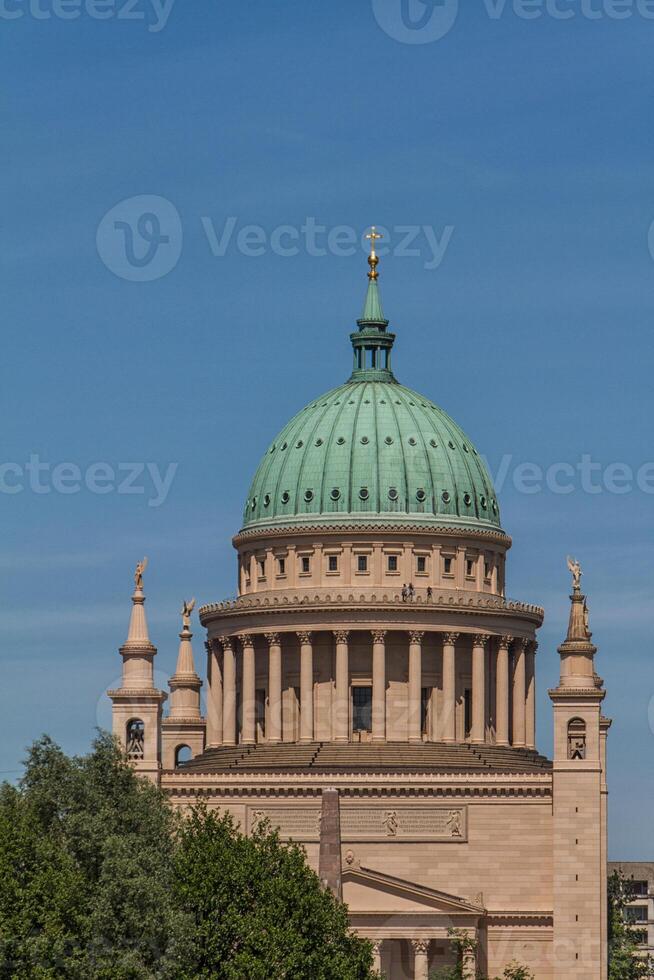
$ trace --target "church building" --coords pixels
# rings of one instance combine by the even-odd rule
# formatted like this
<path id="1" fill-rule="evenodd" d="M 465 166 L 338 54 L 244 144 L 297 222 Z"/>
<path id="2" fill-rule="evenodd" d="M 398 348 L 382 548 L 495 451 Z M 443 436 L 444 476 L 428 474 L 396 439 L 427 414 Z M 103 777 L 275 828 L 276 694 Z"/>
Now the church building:
<path id="1" fill-rule="evenodd" d="M 198 610 L 207 652 L 205 679 L 197 674 L 190 629 L 192 604 L 185 604 L 177 666 L 168 695 L 153 686 L 154 655 L 144 610 L 143 563 L 138 564 L 120 688 L 111 692 L 114 731 L 137 771 L 160 784 L 176 807 L 187 808 L 197 800 L 233 814 L 246 833 L 266 817 L 284 838 L 302 842 L 311 865 L 348 906 L 352 929 L 373 942 L 376 966 L 388 980 L 426 980 L 430 971 L 453 962 L 452 928 L 476 940 L 466 966 L 495 978 L 515 959 L 541 980 L 606 980 L 606 740 L 610 721 L 602 716 L 603 683 L 596 670 L 579 563 L 568 560 L 573 582 L 568 633 L 558 650 L 561 680 L 551 692 L 555 746 L 551 762 L 536 750 L 536 665 L 539 658 L 536 636 L 545 614 L 538 605 L 506 597 L 505 567 L 512 541 L 501 525 L 499 505 L 487 467 L 466 433 L 430 398 L 400 384 L 392 370 L 394 336 L 382 311 L 373 229 L 366 299 L 352 340 L 353 368 L 346 382 L 313 400 L 276 435 L 259 464 L 246 497 L 242 526 L 232 541 L 237 555 L 238 598 L 208 602 Z"/>

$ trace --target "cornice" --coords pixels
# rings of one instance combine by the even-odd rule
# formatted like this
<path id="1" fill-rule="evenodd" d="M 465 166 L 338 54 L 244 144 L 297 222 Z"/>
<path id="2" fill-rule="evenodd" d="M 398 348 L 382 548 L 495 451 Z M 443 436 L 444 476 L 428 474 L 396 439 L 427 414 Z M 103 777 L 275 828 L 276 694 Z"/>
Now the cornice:
<path id="1" fill-rule="evenodd" d="M 370 775 L 363 772 L 342 774 L 301 772 L 287 773 L 280 771 L 272 773 L 185 773 L 176 769 L 162 772 L 162 787 L 173 796 L 188 798 L 199 796 L 210 796 L 284 798 L 319 798 L 324 787 L 337 785 L 343 799 L 381 797 L 431 799 L 467 799 L 541 802 L 550 800 L 552 795 L 552 771 L 525 774 L 489 773 L 391 773 Z"/>
<path id="2" fill-rule="evenodd" d="M 509 549 L 513 543 L 511 537 L 499 528 L 473 528 L 469 526 L 442 525 L 426 522 L 387 523 L 383 521 L 359 521 L 348 524 L 330 523 L 327 518 L 327 523 L 316 522 L 304 524 L 289 524 L 281 526 L 274 525 L 245 528 L 233 537 L 232 542 L 235 548 L 259 538 L 281 537 L 294 538 L 316 534 L 333 536 L 352 535 L 383 532 L 396 535 L 416 534 L 462 538 L 478 538 L 484 541 L 500 544 Z"/>

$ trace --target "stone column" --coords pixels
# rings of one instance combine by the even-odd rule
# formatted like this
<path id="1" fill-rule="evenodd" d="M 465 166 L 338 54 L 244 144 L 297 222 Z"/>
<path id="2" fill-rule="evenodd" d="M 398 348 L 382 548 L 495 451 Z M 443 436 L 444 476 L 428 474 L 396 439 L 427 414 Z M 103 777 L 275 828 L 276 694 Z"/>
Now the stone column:
<path id="1" fill-rule="evenodd" d="M 219 639 L 223 649 L 223 744 L 228 745 L 236 745 L 236 668 L 233 638 L 229 636 L 224 636 Z"/>
<path id="2" fill-rule="evenodd" d="M 409 636 L 408 704 L 408 738 L 409 742 L 417 743 L 422 741 L 421 722 L 421 697 L 422 677 L 421 673 L 422 659 L 422 640 L 424 636 L 424 631 L 410 631 Z"/>
<path id="3" fill-rule="evenodd" d="M 414 953 L 414 980 L 428 980 L 428 962 L 429 940 L 411 940 Z"/>
<path id="4" fill-rule="evenodd" d="M 266 733 L 266 740 L 270 743 L 278 743 L 282 741 L 282 661 L 280 637 L 278 633 L 269 633 L 265 635 L 269 646 L 268 710 L 268 727 Z"/>
<path id="5" fill-rule="evenodd" d="M 386 738 L 386 673 L 385 630 L 373 630 L 372 635 L 373 644 L 372 659 L 372 742 L 384 742 Z"/>
<path id="6" fill-rule="evenodd" d="M 452 632 L 443 634 L 443 667 L 442 671 L 443 697 L 440 724 L 440 737 L 443 742 L 454 742 L 456 738 L 456 671 L 455 646 L 460 634 Z"/>
<path id="7" fill-rule="evenodd" d="M 512 635 L 504 635 L 499 637 L 499 642 L 497 654 L 496 685 L 496 744 L 509 746 L 509 647 L 513 640 Z"/>
<path id="8" fill-rule="evenodd" d="M 526 661 L 525 665 L 526 681 L 526 709 L 525 740 L 527 748 L 534 749 L 536 745 L 536 725 L 535 702 L 535 656 L 538 645 L 534 640 L 528 644 L 526 651 Z"/>
<path id="9" fill-rule="evenodd" d="M 219 746 L 223 740 L 223 723 L 222 718 L 223 708 L 222 671 L 220 661 L 220 646 L 215 640 L 205 643 L 207 654 L 207 703 L 206 742 L 207 748 Z"/>
<path id="10" fill-rule="evenodd" d="M 312 636 L 311 632 L 302 631 L 297 633 L 300 644 L 300 741 L 306 743 L 312 742 L 314 738 L 314 704 L 313 681 L 313 655 Z"/>
<path id="11" fill-rule="evenodd" d="M 349 631 L 345 630 L 334 631 L 336 645 L 335 694 L 333 720 L 332 726 L 334 741 L 339 742 L 349 742 L 349 650 L 348 645 Z"/>
<path id="12" fill-rule="evenodd" d="M 525 649 L 526 643 L 524 639 L 516 639 L 514 643 L 513 692 L 513 722 L 512 743 L 514 747 L 525 747 L 525 727 L 526 713 L 525 696 L 526 692 L 525 679 Z"/>
<path id="13" fill-rule="evenodd" d="M 473 941 L 472 945 L 464 951 L 462 967 L 463 967 L 462 974 L 464 980 L 474 980 L 477 976 L 477 953 L 476 938 L 474 934 L 468 933 L 468 938 Z"/>
<path id="14" fill-rule="evenodd" d="M 478 744 L 485 743 L 485 646 L 489 639 L 489 634 L 478 634 L 473 637 L 472 664 L 472 715 L 471 742 Z"/>
<path id="15" fill-rule="evenodd" d="M 255 659 L 254 642 L 250 634 L 241 634 L 240 638 L 242 649 L 242 716 L 241 727 L 243 744 L 255 744 L 256 740 L 255 725 Z"/>
<path id="16" fill-rule="evenodd" d="M 372 942 L 373 952 L 373 971 L 381 975 L 382 965 L 381 953 L 382 949 L 382 940 L 378 940 Z"/>

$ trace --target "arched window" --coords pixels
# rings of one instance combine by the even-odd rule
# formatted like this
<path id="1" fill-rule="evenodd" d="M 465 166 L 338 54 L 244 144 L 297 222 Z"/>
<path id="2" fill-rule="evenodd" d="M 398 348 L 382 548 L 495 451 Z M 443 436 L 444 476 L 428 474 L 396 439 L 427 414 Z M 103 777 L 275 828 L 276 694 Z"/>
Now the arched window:
<path id="1" fill-rule="evenodd" d="M 127 723 L 126 730 L 126 750 L 128 759 L 133 760 L 144 759 L 144 724 L 142 720 L 138 719 L 132 719 Z"/>
<path id="2" fill-rule="evenodd" d="M 192 749 L 187 745 L 178 745 L 175 751 L 175 767 L 176 767 L 190 761 L 192 758 Z"/>
<path id="3" fill-rule="evenodd" d="M 573 760 L 582 760 L 586 758 L 586 724 L 584 720 L 580 718 L 572 718 L 568 724 L 568 759 Z"/>

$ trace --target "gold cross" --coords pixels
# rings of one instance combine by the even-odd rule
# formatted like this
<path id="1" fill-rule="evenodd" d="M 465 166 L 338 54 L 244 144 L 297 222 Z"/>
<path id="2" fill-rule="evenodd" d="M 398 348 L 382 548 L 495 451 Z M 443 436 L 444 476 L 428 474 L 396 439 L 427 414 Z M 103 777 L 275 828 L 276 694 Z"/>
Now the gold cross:
<path id="1" fill-rule="evenodd" d="M 376 232 L 376 227 L 372 226 L 370 233 L 366 234 L 366 239 L 370 240 L 371 244 L 371 251 L 370 253 L 373 257 L 375 254 L 375 244 L 376 240 L 382 239 L 383 235 Z"/>

